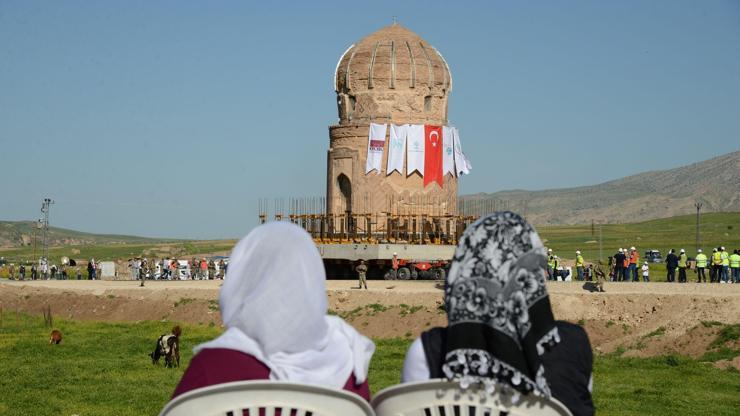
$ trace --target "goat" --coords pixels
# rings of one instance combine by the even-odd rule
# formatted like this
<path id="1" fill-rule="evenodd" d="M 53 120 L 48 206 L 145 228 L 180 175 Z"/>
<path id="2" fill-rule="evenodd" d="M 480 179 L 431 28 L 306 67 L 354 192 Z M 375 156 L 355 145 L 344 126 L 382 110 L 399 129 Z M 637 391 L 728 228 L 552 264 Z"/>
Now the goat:
<path id="1" fill-rule="evenodd" d="M 159 363 L 160 358 L 164 356 L 165 360 L 165 367 L 170 368 L 175 367 L 179 367 L 180 362 L 179 345 L 179 338 L 182 332 L 180 326 L 174 326 L 172 330 L 171 334 L 163 334 L 158 339 L 154 350 L 150 355 L 153 366 Z"/>
<path id="2" fill-rule="evenodd" d="M 59 344 L 62 340 L 62 334 L 60 330 L 54 329 L 51 333 L 49 344 Z"/>

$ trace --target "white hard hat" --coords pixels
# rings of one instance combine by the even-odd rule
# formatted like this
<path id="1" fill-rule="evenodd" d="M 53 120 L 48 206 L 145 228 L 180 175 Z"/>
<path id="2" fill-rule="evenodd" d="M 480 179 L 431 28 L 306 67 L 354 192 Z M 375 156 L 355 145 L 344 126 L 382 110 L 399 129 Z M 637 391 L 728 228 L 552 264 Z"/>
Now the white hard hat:
<path id="1" fill-rule="evenodd" d="M 576 253 L 577 254 L 579 254 L 580 256 L 581 252 L 577 250 Z"/>
<path id="2" fill-rule="evenodd" d="M 397 256 L 397 253 L 395 252 L 394 251 L 393 256 Z"/>
<path id="3" fill-rule="evenodd" d="M 725 247 L 723 246 L 719 248 L 723 251 L 725 250 Z"/>
<path id="4" fill-rule="evenodd" d="M 548 252 L 552 252 L 552 251 L 551 247 L 549 250 L 548 248 Z"/>
<path id="5" fill-rule="evenodd" d="M 682 253 L 685 253 L 685 250 L 684 249 L 680 249 L 681 254 Z"/>
<path id="6" fill-rule="evenodd" d="M 623 248 L 619 248 L 618 252 L 619 251 L 621 253 L 625 250 Z"/>
<path id="7" fill-rule="evenodd" d="M 552 256 L 557 259 L 559 257 L 556 255 Z"/>
<path id="8" fill-rule="evenodd" d="M 698 249 L 697 251 L 698 253 L 702 253 L 702 249 Z"/>
<path id="9" fill-rule="evenodd" d="M 637 249 L 633 246 L 629 249 L 631 250 L 635 250 Z"/>

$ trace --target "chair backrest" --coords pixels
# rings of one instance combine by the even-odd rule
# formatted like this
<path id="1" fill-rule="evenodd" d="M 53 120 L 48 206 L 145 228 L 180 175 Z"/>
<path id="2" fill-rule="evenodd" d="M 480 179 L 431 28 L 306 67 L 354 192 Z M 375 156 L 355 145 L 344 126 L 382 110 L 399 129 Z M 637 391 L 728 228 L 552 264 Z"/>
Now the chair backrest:
<path id="1" fill-rule="evenodd" d="M 350 392 L 306 384 L 272 381 L 240 381 L 210 386 L 190 391 L 179 396 L 170 401 L 161 412 L 160 416 L 275 416 L 369 416 L 375 416 L 372 408 L 362 397 Z"/>
<path id="2" fill-rule="evenodd" d="M 457 382 L 450 382 L 446 380 L 433 380 L 403 384 L 387 388 L 377 393 L 371 402 L 377 416 L 512 416 L 525 415 L 548 416 L 571 416 L 570 411 L 556 399 L 548 399 L 531 394 L 527 395 L 520 395 L 518 402 L 513 404 L 510 395 L 502 394 L 498 384 L 494 394 L 487 394 L 483 388 L 472 386 L 464 391 Z"/>

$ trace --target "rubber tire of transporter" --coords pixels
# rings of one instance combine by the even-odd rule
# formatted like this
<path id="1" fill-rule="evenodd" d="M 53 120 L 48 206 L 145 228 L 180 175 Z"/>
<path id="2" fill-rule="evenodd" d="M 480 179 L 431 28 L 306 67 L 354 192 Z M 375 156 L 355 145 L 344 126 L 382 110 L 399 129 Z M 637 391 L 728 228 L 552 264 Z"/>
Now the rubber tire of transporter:
<path id="1" fill-rule="evenodd" d="M 385 273 L 384 278 L 386 280 L 395 280 L 398 278 L 398 274 L 396 270 L 392 269 L 390 269 Z"/>
<path id="2" fill-rule="evenodd" d="M 411 276 L 411 271 L 406 267 L 402 267 L 398 269 L 397 276 L 399 280 L 409 280 Z"/>

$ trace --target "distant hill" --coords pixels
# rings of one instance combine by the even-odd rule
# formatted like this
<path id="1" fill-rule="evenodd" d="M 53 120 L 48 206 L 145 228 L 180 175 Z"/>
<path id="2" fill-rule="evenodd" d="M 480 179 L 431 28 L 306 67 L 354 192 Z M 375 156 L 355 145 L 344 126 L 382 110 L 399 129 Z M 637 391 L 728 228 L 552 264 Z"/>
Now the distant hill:
<path id="1" fill-rule="evenodd" d="M 491 200 L 508 201 L 509 209 L 522 213 L 534 224 L 585 224 L 594 220 L 609 223 L 628 223 L 695 213 L 695 201 L 703 202 L 702 212 L 740 212 L 740 151 L 735 151 L 709 160 L 669 170 L 647 172 L 591 186 L 537 191 L 516 190 L 504 191 L 488 194 L 484 193 L 462 196 L 461 199 L 471 201 Z"/>
<path id="2" fill-rule="evenodd" d="M 167 240 L 132 236 L 120 235 L 107 235 L 86 233 L 62 228 L 50 227 L 48 235 L 49 246 L 69 245 L 109 244 L 114 243 L 148 243 L 164 241 Z M 29 221 L 0 221 L 0 248 L 28 246 L 33 245 L 34 230 L 37 232 L 37 244 L 41 245 L 41 234 L 40 230 L 35 230 L 36 223 Z"/>

